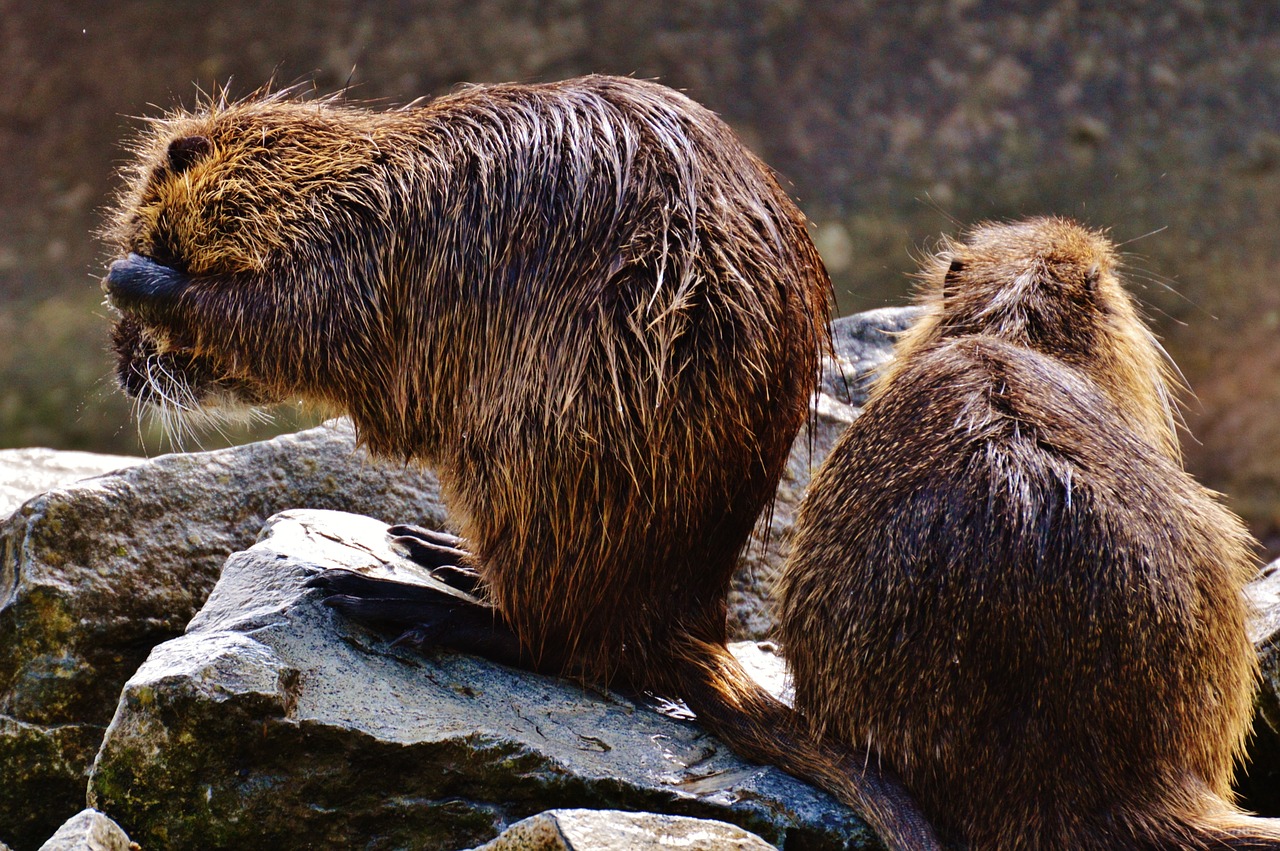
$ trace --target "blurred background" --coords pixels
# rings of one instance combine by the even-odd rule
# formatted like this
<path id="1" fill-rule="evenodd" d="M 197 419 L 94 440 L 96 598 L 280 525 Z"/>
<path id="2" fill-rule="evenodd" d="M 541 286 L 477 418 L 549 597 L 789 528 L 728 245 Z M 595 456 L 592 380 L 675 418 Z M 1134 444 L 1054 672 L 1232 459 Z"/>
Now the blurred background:
<path id="1" fill-rule="evenodd" d="M 124 141 L 150 116 L 225 83 L 241 96 L 267 82 L 312 81 L 321 93 L 352 85 L 355 97 L 393 104 L 447 91 L 460 82 L 549 80 L 593 71 L 651 77 L 682 89 L 720 113 L 782 176 L 808 216 L 837 287 L 841 314 L 907 301 L 916 259 L 943 234 L 983 219 L 1058 212 L 1110 230 L 1126 254 L 1130 283 L 1195 393 L 1186 398 L 1188 465 L 1209 485 L 1225 492 L 1274 554 L 1280 547 L 1280 292 L 1275 271 L 1280 264 L 1280 4 L 1266 0 L 1136 2 L 933 0 L 907 3 L 848 0 L 685 0 L 649 4 L 632 0 L 415 0 L 263 3 L 259 0 L 132 2 L 0 0 L 0 292 L 0 444 L 154 454 L 167 448 L 157 433 L 135 424 L 111 380 L 106 344 L 109 321 L 97 285 L 108 259 L 93 235 L 114 185 Z M 293 428 L 308 416 L 288 409 L 277 416 L 276 430 Z M 203 439 L 206 448 L 254 436 L 237 432 Z"/>

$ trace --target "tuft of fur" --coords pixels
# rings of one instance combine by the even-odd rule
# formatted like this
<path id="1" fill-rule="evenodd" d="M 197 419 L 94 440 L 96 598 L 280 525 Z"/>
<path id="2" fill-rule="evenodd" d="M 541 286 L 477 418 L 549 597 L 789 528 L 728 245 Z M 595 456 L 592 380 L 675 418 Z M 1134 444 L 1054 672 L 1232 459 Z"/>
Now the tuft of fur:
<path id="1" fill-rule="evenodd" d="M 814 478 L 801 512 L 781 586 L 781 632 L 795 680 L 797 707 L 824 741 L 863 745 L 899 775 L 944 840 L 972 849 L 1280 848 L 1280 823 L 1248 818 L 1231 806 L 1231 777 L 1249 727 L 1257 671 L 1241 588 L 1255 574 L 1254 545 L 1240 521 L 1180 468 L 1164 357 L 1118 280 L 1114 250 L 1103 235 L 1058 218 L 976 227 L 925 264 L 924 318 L 900 342 L 898 358 Z"/>
<path id="2" fill-rule="evenodd" d="M 553 84 L 472 87 L 416 107 L 377 113 L 335 102 L 269 97 L 170 114 L 147 129 L 106 233 L 120 256 L 105 284 L 127 331 L 117 349 L 125 377 L 145 358 L 165 358 L 189 408 L 232 394 L 255 402 L 297 396 L 350 413 L 363 440 L 379 454 L 433 465 L 492 604 L 540 667 L 684 698 L 711 729 L 743 752 L 812 778 L 833 761 L 791 733 L 790 712 L 753 684 L 726 650 L 726 593 L 732 569 L 757 517 L 770 501 L 792 442 L 805 417 L 828 336 L 830 284 L 801 215 L 770 173 L 713 114 L 668 88 L 632 79 L 590 77 Z M 843 776 L 846 800 L 875 813 L 879 788 L 854 786 Z M 887 815 L 877 823 L 890 837 L 897 828 Z M 151 399 L 179 398 L 147 384 Z"/>

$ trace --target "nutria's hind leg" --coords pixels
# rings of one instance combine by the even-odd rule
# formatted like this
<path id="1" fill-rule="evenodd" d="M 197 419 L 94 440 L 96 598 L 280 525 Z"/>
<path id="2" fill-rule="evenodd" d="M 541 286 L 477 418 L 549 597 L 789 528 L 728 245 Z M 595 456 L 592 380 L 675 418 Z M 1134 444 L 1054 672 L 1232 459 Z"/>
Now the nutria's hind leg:
<path id="1" fill-rule="evenodd" d="M 327 569 L 309 579 L 306 584 L 323 592 L 325 604 L 354 621 L 388 636 L 397 636 L 392 644 L 419 647 L 432 645 L 478 655 L 500 663 L 528 667 L 528 659 L 515 635 L 493 608 L 482 600 L 441 581 L 434 585 L 377 578 L 344 569 Z"/>

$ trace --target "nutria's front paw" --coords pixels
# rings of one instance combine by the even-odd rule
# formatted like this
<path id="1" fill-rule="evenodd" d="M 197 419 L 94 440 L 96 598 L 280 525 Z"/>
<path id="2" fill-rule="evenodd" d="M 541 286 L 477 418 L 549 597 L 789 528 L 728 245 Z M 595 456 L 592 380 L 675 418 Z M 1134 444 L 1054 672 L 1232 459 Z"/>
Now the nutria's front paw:
<path id="1" fill-rule="evenodd" d="M 412 525 L 395 525 L 387 530 L 392 549 L 398 554 L 428 569 L 433 577 L 467 594 L 483 597 L 483 589 L 478 572 L 468 564 L 472 559 L 470 553 L 464 548 L 465 540 L 457 536 Z"/>

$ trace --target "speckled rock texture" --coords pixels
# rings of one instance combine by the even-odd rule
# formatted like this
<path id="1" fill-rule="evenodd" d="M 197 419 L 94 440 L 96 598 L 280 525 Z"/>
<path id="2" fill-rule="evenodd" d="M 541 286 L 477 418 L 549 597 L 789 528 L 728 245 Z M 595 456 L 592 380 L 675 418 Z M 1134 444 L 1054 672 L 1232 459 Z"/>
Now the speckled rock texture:
<path id="1" fill-rule="evenodd" d="M 717 819 L 738 824 L 774 843 L 814 849 L 877 847 L 863 825 L 834 800 L 773 768 L 746 764 L 690 722 L 666 716 L 631 699 L 453 654 L 403 651 L 337 616 L 302 584 L 321 567 L 343 566 L 412 580 L 421 571 L 388 551 L 383 523 L 352 515 L 297 510 L 274 517 L 257 545 L 230 558 L 208 602 L 183 636 L 158 646 L 126 685 L 90 777 L 90 804 L 113 816 L 143 847 L 272 848 L 337 847 L 452 849 L 476 845 L 530 814 L 565 806 L 629 809 Z"/>
<path id="2" fill-rule="evenodd" d="M 31 499 L 0 523 L 0 744 L 0 763 L 5 771 L 0 788 L 0 837 L 24 850 L 47 838 L 56 826 L 83 807 L 86 774 L 123 684 L 155 644 L 178 635 L 205 600 L 229 554 L 252 544 L 267 517 L 289 507 L 314 507 L 361 511 L 388 519 L 439 524 L 444 516 L 432 476 L 418 469 L 374 465 L 355 445 L 351 427 L 340 422 L 298 434 L 230 450 L 162 457 L 103 476 L 61 486 Z M 116 462 L 114 458 L 97 465 L 75 457 L 65 465 L 46 457 L 43 467 L 96 471 Z"/>
<path id="3" fill-rule="evenodd" d="M 125 832 L 109 818 L 102 813 L 92 809 L 85 809 L 64 823 L 50 839 L 40 847 L 39 851 L 139 851 L 139 846 L 131 841 Z"/>

